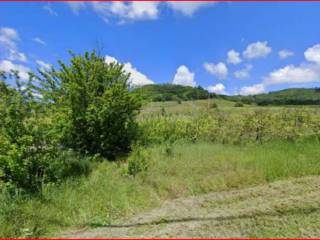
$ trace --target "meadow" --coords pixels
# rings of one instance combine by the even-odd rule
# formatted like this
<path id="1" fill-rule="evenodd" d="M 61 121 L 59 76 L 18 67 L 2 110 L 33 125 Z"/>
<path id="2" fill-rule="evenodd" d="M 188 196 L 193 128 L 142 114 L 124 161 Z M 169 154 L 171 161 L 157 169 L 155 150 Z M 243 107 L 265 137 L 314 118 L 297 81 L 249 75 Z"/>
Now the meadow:
<path id="1" fill-rule="evenodd" d="M 93 52 L 82 55 L 73 55 L 69 64 L 60 63 L 62 68 L 32 75 L 27 85 L 22 85 L 16 73 L 1 73 L 0 94 L 0 237 L 51 237 L 63 235 L 65 231 L 103 227 L 160 206 L 166 201 L 189 196 L 199 196 L 206 193 L 216 193 L 257 186 L 266 186 L 275 181 L 297 179 L 308 176 L 318 176 L 320 172 L 320 109 L 317 105 L 307 106 L 259 106 L 254 103 L 248 104 L 228 100 L 213 95 L 208 99 L 183 101 L 179 98 L 174 101 L 151 102 L 130 91 L 128 82 L 129 76 L 119 63 L 106 64 L 104 58 Z M 319 208 L 313 206 L 311 213 L 317 217 L 308 218 L 309 211 L 302 202 L 294 208 L 298 218 L 305 219 L 304 225 L 319 223 Z M 260 237 L 292 236 L 297 229 L 291 222 L 281 234 L 274 229 L 258 234 L 244 235 Z M 278 205 L 277 216 L 281 219 L 282 210 L 291 206 Z M 7 79 L 16 78 L 16 88 L 6 83 Z M 188 96 L 195 96 L 192 89 L 188 88 Z M 184 97 L 183 88 L 179 87 L 179 94 Z M 260 217 L 253 214 L 250 221 Z M 302 233 L 296 236 L 309 236 Z M 203 89 L 196 88 L 203 93 Z"/>
<path id="2" fill-rule="evenodd" d="M 233 124 L 238 127 L 230 130 L 239 132 L 238 117 L 247 114 L 253 114 L 255 110 L 267 111 L 269 116 L 279 117 L 284 110 L 292 119 L 292 128 L 296 127 L 298 133 L 291 137 L 291 129 L 279 134 L 278 129 L 275 137 L 272 133 L 267 132 L 263 141 L 256 142 L 256 135 L 241 142 L 224 141 L 220 138 L 212 138 L 211 131 L 215 129 L 214 118 L 218 114 L 216 109 L 211 109 L 208 117 L 206 101 L 201 100 L 192 102 L 184 102 L 180 104 L 174 102 L 152 103 L 146 106 L 139 117 L 139 122 L 148 137 L 135 147 L 129 157 L 123 157 L 116 162 L 99 162 L 94 164 L 92 172 L 87 176 L 73 178 L 59 184 L 48 184 L 43 187 L 41 196 L 33 196 L 17 195 L 13 197 L 3 192 L 0 203 L 0 236 L 5 237 L 27 237 L 54 236 L 66 230 L 101 227 L 112 223 L 117 219 L 125 218 L 158 206 L 165 200 L 178 198 L 184 196 L 196 196 L 204 193 L 224 191 L 269 183 L 277 180 L 294 178 L 320 174 L 320 163 L 319 158 L 320 150 L 312 120 L 318 119 L 317 108 L 307 108 L 265 107 L 245 106 L 240 108 L 234 107 L 234 103 L 224 101 L 217 101 L 219 110 L 229 118 L 234 116 L 236 120 L 229 123 L 223 120 L 225 124 Z M 189 133 L 176 129 L 172 126 L 185 129 L 194 130 Z M 293 115 L 300 120 L 301 126 L 296 125 Z M 207 118 L 206 124 L 198 122 Z M 308 119 L 310 126 L 303 126 Z M 306 121 L 299 115 L 305 116 Z M 288 120 L 285 124 L 290 127 Z M 227 140 L 232 137 L 228 134 Z"/>

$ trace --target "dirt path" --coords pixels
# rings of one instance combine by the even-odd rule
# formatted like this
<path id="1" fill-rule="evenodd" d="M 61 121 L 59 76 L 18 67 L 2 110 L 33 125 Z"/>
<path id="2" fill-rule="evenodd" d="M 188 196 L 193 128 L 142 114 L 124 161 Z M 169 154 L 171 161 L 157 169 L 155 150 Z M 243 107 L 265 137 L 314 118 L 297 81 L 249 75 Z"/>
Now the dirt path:
<path id="1" fill-rule="evenodd" d="M 149 212 L 140 214 L 126 221 L 120 221 L 114 224 L 100 228 L 65 233 L 62 237 L 71 238 L 102 238 L 113 237 L 111 238 L 142 237 L 156 238 L 165 237 L 242 237 L 320 237 L 320 177 L 309 177 L 294 180 L 280 181 L 266 185 L 240 190 L 225 192 L 212 193 L 194 197 L 184 198 L 166 202 L 160 207 Z"/>

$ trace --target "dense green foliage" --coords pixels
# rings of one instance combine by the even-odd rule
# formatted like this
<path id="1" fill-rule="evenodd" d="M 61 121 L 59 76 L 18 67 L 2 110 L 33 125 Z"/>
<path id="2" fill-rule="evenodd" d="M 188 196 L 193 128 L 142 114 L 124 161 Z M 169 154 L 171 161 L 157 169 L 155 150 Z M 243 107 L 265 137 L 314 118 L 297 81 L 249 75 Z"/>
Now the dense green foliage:
<path id="1" fill-rule="evenodd" d="M 244 103 L 250 104 L 254 103 L 258 105 L 315 105 L 320 105 L 320 90 L 317 88 L 306 89 L 302 88 L 293 88 L 291 89 L 287 89 L 268 93 L 249 96 L 224 96 L 224 98 L 229 100 L 236 101 L 240 101 Z"/>
<path id="2" fill-rule="evenodd" d="M 133 90 L 137 94 L 141 95 L 145 99 L 151 101 L 174 101 L 189 100 L 206 99 L 209 97 L 215 97 L 215 94 L 211 94 L 206 90 L 200 87 L 195 87 L 185 86 L 170 84 L 154 84 L 142 86 Z"/>
<path id="3" fill-rule="evenodd" d="M 2 81 L 11 76 L 3 74 L 0 83 L 0 168 L 2 174 L 0 181 L 3 180 L 10 189 L 15 187 L 33 191 L 37 191 L 40 186 L 44 183 L 59 178 L 58 172 L 63 170 L 58 157 L 59 151 L 55 136 L 51 130 L 52 121 L 43 114 L 39 105 L 35 100 L 29 89 L 22 90 L 19 81 L 17 81 L 18 89 L 16 90 L 7 85 Z"/>
<path id="4" fill-rule="evenodd" d="M 83 153 L 97 154 L 110 159 L 114 159 L 118 154 L 128 152 L 132 141 L 134 140 L 136 131 L 136 125 L 134 120 L 141 106 L 139 99 L 129 92 L 129 74 L 125 73 L 121 64 L 115 62 L 110 64 L 106 64 L 103 57 L 98 56 L 94 53 L 87 53 L 83 56 L 72 55 L 71 61 L 69 65 L 60 62 L 60 69 L 42 73 L 38 79 L 42 86 L 39 90 L 47 107 L 54 111 L 61 124 L 63 131 L 62 142 L 67 146 L 77 150 Z"/>
<path id="5" fill-rule="evenodd" d="M 140 102 L 138 98 L 129 92 L 128 74 L 123 71 L 123 65 L 116 63 L 106 64 L 103 57 L 98 56 L 94 53 L 82 55 L 72 55 L 70 66 L 60 62 L 60 70 L 41 71 L 39 76 L 30 75 L 30 80 L 26 83 L 22 84 L 17 73 L 1 74 L 0 93 L 0 180 L 11 190 L 20 189 L 30 192 L 39 192 L 46 183 L 60 181 L 66 177 L 89 173 L 91 158 L 98 155 L 112 160 L 120 154 L 129 152 L 132 142 L 136 137 L 137 130 L 135 119 L 140 107 Z M 16 80 L 16 88 L 11 87 L 4 82 L 8 80 Z"/>

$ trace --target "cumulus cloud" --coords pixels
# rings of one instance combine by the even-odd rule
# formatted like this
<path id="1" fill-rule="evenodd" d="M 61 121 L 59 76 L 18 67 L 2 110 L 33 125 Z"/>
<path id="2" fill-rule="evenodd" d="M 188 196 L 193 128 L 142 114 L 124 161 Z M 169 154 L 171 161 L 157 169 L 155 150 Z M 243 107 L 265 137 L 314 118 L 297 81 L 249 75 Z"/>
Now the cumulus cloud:
<path id="1" fill-rule="evenodd" d="M 124 63 L 124 70 L 128 73 L 130 73 L 130 77 L 129 81 L 132 86 L 140 86 L 149 84 L 153 84 L 154 82 L 147 77 L 147 76 L 140 72 L 135 68 L 133 66 L 130 62 L 126 62 L 128 63 Z M 108 63 L 117 62 L 119 61 L 115 58 L 111 56 L 106 56 L 105 58 L 105 62 Z"/>
<path id="2" fill-rule="evenodd" d="M 228 69 L 226 65 L 224 63 L 220 62 L 216 64 L 210 63 L 204 63 L 204 67 L 207 72 L 219 79 L 226 79 L 228 74 Z"/>
<path id="3" fill-rule="evenodd" d="M 0 44 L 7 47 L 11 49 L 15 49 L 16 47 L 16 41 L 19 40 L 19 36 L 16 30 L 12 28 L 4 27 L 2 28 L 0 28 Z"/>
<path id="4" fill-rule="evenodd" d="M 182 14 L 189 17 L 191 16 L 200 9 L 208 6 L 212 6 L 217 3 L 210 2 L 187 2 L 183 1 L 177 2 L 170 2 L 162 3 L 149 1 L 149 2 L 118 2 L 93 2 L 89 3 L 81 2 L 67 2 L 71 10 L 75 14 L 79 14 L 80 11 L 88 7 L 98 14 L 104 21 L 109 22 L 110 18 L 118 18 L 119 23 L 124 23 L 129 21 L 153 19 L 157 19 L 159 15 L 160 11 L 160 5 L 169 8 L 174 11 Z M 54 12 L 49 4 L 46 9 L 50 14 Z"/>
<path id="5" fill-rule="evenodd" d="M 16 30 L 12 28 L 4 27 L 0 29 L 0 51 L 3 55 L 0 57 L 7 59 L 11 61 L 15 61 L 26 62 L 27 58 L 25 54 L 18 51 L 17 43 L 19 40 L 19 36 Z"/>
<path id="6" fill-rule="evenodd" d="M 195 74 L 188 69 L 185 65 L 180 65 L 177 70 L 173 80 L 173 84 L 181 85 L 186 86 L 192 86 L 192 87 L 196 86 L 196 83 L 194 79 Z"/>
<path id="7" fill-rule="evenodd" d="M 248 64 L 245 67 L 245 68 L 239 70 L 234 72 L 234 76 L 239 79 L 245 79 L 250 77 L 250 72 L 253 67 L 252 65 Z"/>
<path id="8" fill-rule="evenodd" d="M 40 38 L 38 37 L 36 37 L 32 39 L 33 41 L 41 45 L 45 46 L 46 44 L 46 42 Z"/>
<path id="9" fill-rule="evenodd" d="M 294 55 L 294 52 L 284 49 L 278 52 L 278 54 L 280 59 L 285 59 L 290 57 Z"/>
<path id="10" fill-rule="evenodd" d="M 106 21 L 111 17 L 116 17 L 123 21 L 128 20 L 136 20 L 153 19 L 157 19 L 158 15 L 158 2 L 91 2 L 93 10 L 97 13 Z"/>
<path id="11" fill-rule="evenodd" d="M 268 42 L 267 41 L 261 42 L 262 41 L 257 41 L 257 42 L 249 44 L 246 49 L 243 53 L 244 58 L 248 59 L 252 59 L 263 58 L 270 54 L 272 50 L 272 48 L 268 46 Z"/>
<path id="12" fill-rule="evenodd" d="M 219 83 L 217 84 L 212 86 L 208 86 L 207 89 L 210 93 L 222 94 L 226 94 L 225 90 L 225 86 L 221 83 Z"/>
<path id="13" fill-rule="evenodd" d="M 265 92 L 265 88 L 263 84 L 254 84 L 256 85 L 249 86 L 245 86 L 241 88 L 239 94 L 242 95 L 252 95 L 259 94 Z"/>
<path id="14" fill-rule="evenodd" d="M 307 60 L 311 62 L 316 62 L 314 63 L 320 64 L 320 44 L 317 44 L 313 46 L 314 47 L 309 48 L 305 51 L 304 55 L 306 59 Z"/>
<path id="15" fill-rule="evenodd" d="M 18 71 L 19 73 L 20 78 L 23 80 L 27 80 L 29 77 L 28 71 L 29 73 L 30 71 L 30 69 L 29 68 L 19 64 L 16 64 L 11 61 L 7 60 L 4 60 L 0 62 L 0 69 L 1 71 L 10 72 L 11 70 Z"/>
<path id="16" fill-rule="evenodd" d="M 192 16 L 195 12 L 204 7 L 211 6 L 209 5 L 213 5 L 216 3 L 200 2 L 188 2 L 180 1 L 178 2 L 167 2 L 168 6 L 173 10 L 181 13 L 186 16 Z"/>
<path id="17" fill-rule="evenodd" d="M 233 64 L 238 64 L 242 62 L 241 58 L 240 57 L 240 53 L 236 51 L 233 48 L 232 50 L 228 51 L 227 56 L 227 62 Z"/>
<path id="18" fill-rule="evenodd" d="M 279 84 L 290 83 L 304 83 L 315 82 L 320 81 L 320 66 L 318 66 L 310 64 L 304 65 L 303 64 L 299 66 L 289 65 L 284 67 L 273 71 L 264 79 L 264 84 L 269 85 Z"/>
<path id="19" fill-rule="evenodd" d="M 39 66 L 41 70 L 47 70 L 51 69 L 52 65 L 41 60 L 36 60 L 37 65 Z"/>

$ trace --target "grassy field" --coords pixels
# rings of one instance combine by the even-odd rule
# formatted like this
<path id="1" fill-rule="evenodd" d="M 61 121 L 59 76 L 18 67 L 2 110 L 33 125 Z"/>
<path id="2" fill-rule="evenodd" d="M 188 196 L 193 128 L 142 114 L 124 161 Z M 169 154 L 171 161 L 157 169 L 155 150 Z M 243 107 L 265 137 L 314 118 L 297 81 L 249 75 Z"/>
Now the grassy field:
<path id="1" fill-rule="evenodd" d="M 112 223 L 120 218 L 132 216 L 132 215 L 158 206 L 165 200 L 186 196 L 195 196 L 204 193 L 243 188 L 268 183 L 278 180 L 320 174 L 319 150 L 318 143 L 305 141 L 296 143 L 276 142 L 261 145 L 251 144 L 244 146 L 224 145 L 201 142 L 196 143 L 178 142 L 170 146 L 166 144 L 147 148 L 144 153 L 148 161 L 148 170 L 133 177 L 126 174 L 127 162 L 117 163 L 106 162 L 98 164 L 93 172 L 87 177 L 71 180 L 58 185 L 47 185 L 43 190 L 41 198 L 33 197 L 17 196 L 14 200 L 4 193 L 0 195 L 0 237 L 26 237 L 53 236 L 64 230 L 71 229 L 92 228 Z M 257 235 L 258 236 L 272 236 L 272 233 Z"/>

